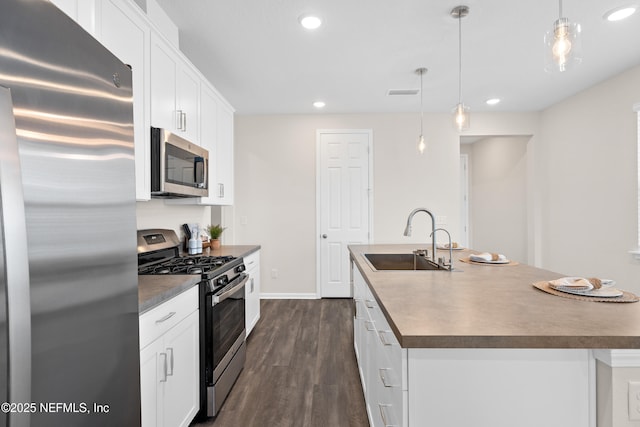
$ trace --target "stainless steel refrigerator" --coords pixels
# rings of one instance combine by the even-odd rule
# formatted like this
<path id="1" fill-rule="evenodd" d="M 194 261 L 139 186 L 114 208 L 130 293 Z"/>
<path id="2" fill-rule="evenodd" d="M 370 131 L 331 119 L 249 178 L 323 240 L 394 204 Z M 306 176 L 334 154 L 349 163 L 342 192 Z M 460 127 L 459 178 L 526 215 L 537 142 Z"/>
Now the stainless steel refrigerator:
<path id="1" fill-rule="evenodd" d="M 0 426 L 140 426 L 140 405 L 137 269 L 132 95 L 131 70 L 47 0 L 3 0 L 0 9 L 0 212 L 0 383 Z"/>

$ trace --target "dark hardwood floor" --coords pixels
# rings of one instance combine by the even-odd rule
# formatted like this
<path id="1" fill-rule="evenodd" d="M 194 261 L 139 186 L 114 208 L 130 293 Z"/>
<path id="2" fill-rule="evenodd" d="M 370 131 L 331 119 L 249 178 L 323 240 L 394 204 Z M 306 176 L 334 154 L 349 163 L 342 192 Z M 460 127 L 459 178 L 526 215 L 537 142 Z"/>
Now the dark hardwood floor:
<path id="1" fill-rule="evenodd" d="M 261 318 L 247 341 L 247 359 L 245 367 L 217 417 L 205 423 L 193 424 L 198 426 L 221 427 L 287 427 L 352 427 L 369 426 L 353 346 L 352 299 L 323 299 L 319 300 L 261 300 Z"/>

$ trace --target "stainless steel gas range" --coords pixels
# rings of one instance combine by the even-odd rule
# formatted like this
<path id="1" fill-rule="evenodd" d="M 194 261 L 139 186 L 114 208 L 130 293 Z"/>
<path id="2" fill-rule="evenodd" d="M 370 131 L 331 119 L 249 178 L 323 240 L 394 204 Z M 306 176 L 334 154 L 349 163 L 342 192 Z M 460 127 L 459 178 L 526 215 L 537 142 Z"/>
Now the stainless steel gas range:
<path id="1" fill-rule="evenodd" d="M 189 275 L 198 275 L 202 278 L 199 285 L 200 325 L 200 398 L 201 404 L 199 418 L 216 416 L 236 380 L 244 366 L 246 356 L 245 331 L 245 285 L 248 279 L 242 258 L 227 256 L 180 256 L 181 241 L 173 230 L 159 229 L 138 230 L 138 275 Z"/>

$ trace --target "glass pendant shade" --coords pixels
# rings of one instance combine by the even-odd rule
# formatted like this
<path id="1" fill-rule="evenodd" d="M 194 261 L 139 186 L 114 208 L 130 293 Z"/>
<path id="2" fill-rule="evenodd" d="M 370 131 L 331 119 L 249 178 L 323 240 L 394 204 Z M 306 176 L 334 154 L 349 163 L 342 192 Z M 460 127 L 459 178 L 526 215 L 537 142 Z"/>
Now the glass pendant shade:
<path id="1" fill-rule="evenodd" d="M 423 134 L 422 136 L 421 134 L 418 139 L 417 149 L 420 154 L 423 154 L 426 148 L 426 145 Z"/>
<path id="2" fill-rule="evenodd" d="M 577 65 L 582 62 L 581 49 L 581 28 L 579 24 L 570 22 L 567 18 L 560 18 L 554 22 L 553 27 L 545 35 L 544 41 L 545 45 L 545 71 L 550 72 L 563 72 Z"/>
<path id="3" fill-rule="evenodd" d="M 470 126 L 470 110 L 468 106 L 466 106 L 462 103 L 458 103 L 453 111 L 454 115 L 454 124 L 457 130 L 460 131 L 468 130 Z"/>

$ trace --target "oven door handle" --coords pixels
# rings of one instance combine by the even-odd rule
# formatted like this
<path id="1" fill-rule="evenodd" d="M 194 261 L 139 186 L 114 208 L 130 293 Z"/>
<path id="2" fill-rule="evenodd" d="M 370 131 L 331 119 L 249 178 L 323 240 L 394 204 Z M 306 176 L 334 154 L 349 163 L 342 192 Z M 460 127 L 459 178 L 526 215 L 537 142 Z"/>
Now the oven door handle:
<path id="1" fill-rule="evenodd" d="M 240 282 L 229 290 L 219 295 L 214 295 L 212 299 L 212 306 L 213 306 L 223 301 L 231 296 L 244 286 L 250 277 L 246 274 L 242 274 L 239 278 Z"/>

